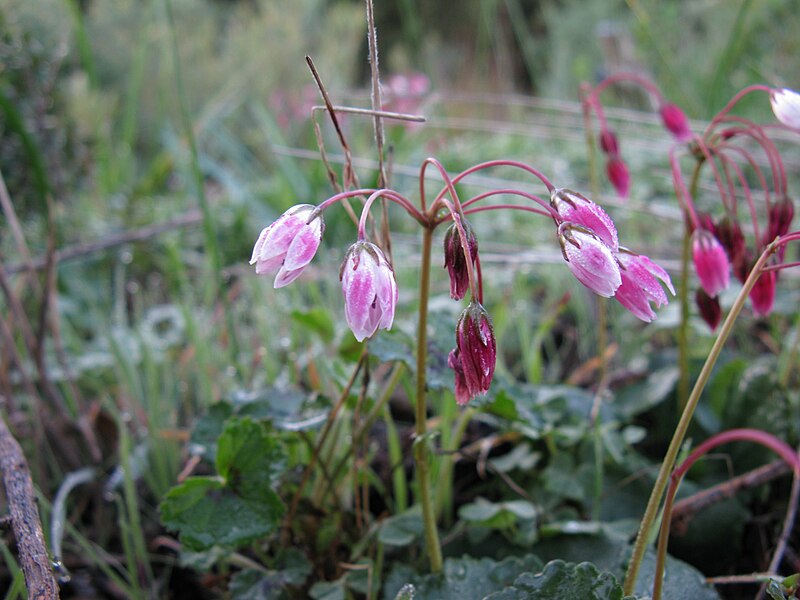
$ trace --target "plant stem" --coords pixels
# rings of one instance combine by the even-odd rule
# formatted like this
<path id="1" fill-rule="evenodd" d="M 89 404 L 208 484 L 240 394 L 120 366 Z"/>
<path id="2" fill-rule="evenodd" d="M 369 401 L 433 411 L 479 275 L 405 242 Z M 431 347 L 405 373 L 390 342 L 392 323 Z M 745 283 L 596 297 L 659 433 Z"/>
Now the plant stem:
<path id="1" fill-rule="evenodd" d="M 657 477 L 641 522 L 626 574 L 624 589 L 625 595 L 632 595 L 641 565 L 645 554 L 648 538 L 657 516 L 660 503 L 681 446 L 695 410 L 713 368 L 753 287 L 760 276 L 769 258 L 785 240 L 779 239 L 769 244 L 761 255 L 744 283 L 729 312 L 712 347 L 683 410 Z"/>
<path id="2" fill-rule="evenodd" d="M 442 571 L 442 556 L 430 486 L 430 479 L 428 443 L 426 438 L 427 426 L 426 395 L 427 331 L 428 299 L 430 288 L 430 271 L 433 228 L 425 226 L 423 230 L 419 298 L 418 332 L 417 341 L 417 369 L 416 392 L 414 457 L 419 491 L 419 499 L 421 503 L 426 547 L 432 572 L 437 573 Z"/>
<path id="3" fill-rule="evenodd" d="M 681 264 L 681 281 L 679 289 L 680 313 L 681 314 L 678 332 L 678 357 L 679 377 L 677 387 L 678 410 L 683 410 L 686 405 L 686 400 L 689 395 L 689 321 L 690 317 L 689 294 L 689 267 L 691 252 L 691 245 L 692 225 L 688 211 L 688 207 L 684 207 L 684 230 L 682 243 Z M 703 160 L 699 159 L 696 163 L 690 183 L 689 193 L 691 198 L 695 197 L 699 179 L 699 175 Z"/>

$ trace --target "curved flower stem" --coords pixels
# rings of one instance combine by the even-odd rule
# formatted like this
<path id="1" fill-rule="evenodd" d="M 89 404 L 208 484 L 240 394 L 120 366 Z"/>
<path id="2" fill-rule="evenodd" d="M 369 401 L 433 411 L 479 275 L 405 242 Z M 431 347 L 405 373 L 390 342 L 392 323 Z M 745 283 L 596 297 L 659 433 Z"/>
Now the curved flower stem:
<path id="1" fill-rule="evenodd" d="M 669 534 L 672 508 L 679 484 L 683 477 L 695 462 L 719 445 L 735 441 L 751 441 L 762 445 L 772 450 L 782 458 L 786 463 L 792 467 L 796 478 L 800 472 L 800 459 L 795 451 L 783 441 L 766 432 L 754 429 L 742 428 L 722 432 L 710 438 L 698 446 L 681 464 L 672 474 L 664 505 L 658 543 L 652 600 L 660 600 Z"/>
<path id="2" fill-rule="evenodd" d="M 632 594 L 645 553 L 649 535 L 657 517 L 658 509 L 678 454 L 701 395 L 709 379 L 716 362 L 753 287 L 760 276 L 764 267 L 771 256 L 781 245 L 795 238 L 791 234 L 785 238 L 779 238 L 768 245 L 755 264 L 732 306 L 725 320 L 706 360 L 684 408 L 657 477 L 642 519 L 629 563 L 624 585 L 624 592 L 627 596 Z"/>
<path id="3" fill-rule="evenodd" d="M 419 303 L 416 374 L 415 439 L 413 449 L 423 521 L 425 542 L 429 560 L 431 571 L 437 573 L 442 571 L 442 556 L 430 486 L 430 471 L 427 432 L 426 392 L 427 336 L 428 297 L 430 290 L 430 274 L 433 227 L 425 226 L 423 230 L 419 294 Z"/>
<path id="4" fill-rule="evenodd" d="M 685 207 L 684 230 L 681 257 L 681 281 L 679 291 L 680 311 L 681 315 L 678 332 L 678 357 L 679 377 L 677 387 L 677 396 L 679 409 L 683 409 L 689 394 L 689 357 L 688 345 L 690 312 L 689 299 L 689 267 L 691 251 L 692 220 Z M 696 192 L 703 160 L 698 158 L 692 176 L 689 193 L 693 196 Z"/>

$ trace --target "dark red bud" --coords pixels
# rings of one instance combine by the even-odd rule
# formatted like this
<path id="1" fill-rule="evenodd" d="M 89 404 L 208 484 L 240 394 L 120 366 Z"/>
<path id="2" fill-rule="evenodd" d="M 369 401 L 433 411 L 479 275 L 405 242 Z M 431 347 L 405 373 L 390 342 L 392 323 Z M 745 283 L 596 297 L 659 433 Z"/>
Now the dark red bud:
<path id="1" fill-rule="evenodd" d="M 605 129 L 600 132 L 599 140 L 601 149 L 606 155 L 617 156 L 619 153 L 619 146 L 617 137 L 613 132 L 607 129 Z"/>
<path id="2" fill-rule="evenodd" d="M 784 235 L 789 231 L 794 214 L 793 200 L 785 193 L 782 198 L 771 204 L 768 216 L 768 226 L 766 236 L 764 240 L 765 245 L 771 242 L 777 237 Z"/>
<path id="3" fill-rule="evenodd" d="M 722 312 L 718 297 L 710 297 L 701 287 L 697 289 L 695 296 L 695 301 L 701 316 L 713 332 L 721 321 Z"/>
<path id="4" fill-rule="evenodd" d="M 469 272 L 467 262 L 461 241 L 461 236 L 454 222 L 448 229 L 444 238 L 444 267 L 447 268 L 450 280 L 450 293 L 452 299 L 459 300 L 463 298 L 469 288 Z M 477 241 L 468 222 L 462 218 L 462 225 L 467 236 L 467 242 L 473 265 L 477 259 L 478 247 Z"/>
<path id="5" fill-rule="evenodd" d="M 457 402 L 463 405 L 475 396 L 487 393 L 492 380 L 496 362 L 496 344 L 491 321 L 487 312 L 480 303 L 473 300 L 460 316 L 456 329 L 456 349 L 451 352 L 447 363 L 455 371 L 455 389 Z"/>
<path id="6" fill-rule="evenodd" d="M 725 215 L 716 225 L 715 230 L 717 238 L 725 249 L 729 259 L 734 266 L 734 270 L 738 262 L 743 258 L 746 251 L 746 246 L 743 232 L 737 220 L 729 215 Z"/>

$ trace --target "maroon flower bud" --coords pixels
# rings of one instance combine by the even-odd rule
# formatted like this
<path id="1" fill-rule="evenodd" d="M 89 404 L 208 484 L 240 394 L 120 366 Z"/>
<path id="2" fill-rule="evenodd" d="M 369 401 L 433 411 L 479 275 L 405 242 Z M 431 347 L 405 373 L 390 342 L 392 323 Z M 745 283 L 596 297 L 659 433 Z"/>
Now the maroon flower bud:
<path id="1" fill-rule="evenodd" d="M 713 332 L 720 323 L 722 314 L 718 297 L 710 297 L 702 288 L 698 288 L 695 295 L 695 301 L 701 316 Z"/>
<path id="2" fill-rule="evenodd" d="M 735 269 L 746 253 L 746 245 L 744 235 L 740 225 L 736 219 L 729 215 L 725 215 L 716 225 L 714 229 L 718 240 L 722 245 L 726 252 L 730 261 Z"/>
<path id="3" fill-rule="evenodd" d="M 692 138 L 692 133 L 686 116 L 682 110 L 677 106 L 673 104 L 664 104 L 660 110 L 660 116 L 665 127 L 673 136 L 679 142 L 686 142 Z"/>
<path id="4" fill-rule="evenodd" d="M 605 129 L 600 132 L 599 141 L 601 150 L 606 154 L 612 156 L 617 156 L 619 153 L 619 144 L 616 136 L 612 131 Z"/>
<path id="5" fill-rule="evenodd" d="M 606 167 L 607 176 L 619 196 L 624 199 L 628 197 L 630 186 L 630 175 L 627 167 L 624 161 L 617 156 L 611 156 L 608 161 Z"/>
<path id="6" fill-rule="evenodd" d="M 776 271 L 768 271 L 761 274 L 750 292 L 749 296 L 754 314 L 758 317 L 763 317 L 768 315 L 773 310 L 776 291 Z"/>
<path id="7" fill-rule="evenodd" d="M 447 365 L 455 371 L 455 396 L 459 405 L 466 405 L 473 397 L 487 393 L 492 380 L 496 362 L 496 344 L 491 321 L 487 312 L 479 302 L 472 301 L 459 318 L 456 329 L 456 348 L 450 352 Z"/>
<path id="8" fill-rule="evenodd" d="M 771 204 L 769 211 L 767 231 L 764 243 L 768 244 L 773 241 L 776 237 L 784 235 L 788 232 L 794 215 L 793 200 L 785 193 L 782 198 Z"/>
<path id="9" fill-rule="evenodd" d="M 447 268 L 450 280 L 450 297 L 455 300 L 461 300 L 469 288 L 469 273 L 467 261 L 461 242 L 461 236 L 454 222 L 448 229 L 444 238 L 444 267 Z M 460 219 L 467 237 L 467 243 L 474 268 L 478 250 L 478 244 L 470 226 L 465 219 Z"/>

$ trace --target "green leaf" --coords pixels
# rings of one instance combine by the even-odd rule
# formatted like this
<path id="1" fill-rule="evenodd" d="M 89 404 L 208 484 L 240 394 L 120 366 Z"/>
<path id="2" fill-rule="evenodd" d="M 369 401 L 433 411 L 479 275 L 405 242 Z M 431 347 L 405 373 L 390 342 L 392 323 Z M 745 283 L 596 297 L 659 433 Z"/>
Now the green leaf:
<path id="1" fill-rule="evenodd" d="M 538 512 L 532 503 L 522 500 L 493 503 L 479 497 L 475 502 L 463 505 L 459 511 L 459 515 L 462 519 L 488 527 L 499 529 L 510 527 L 519 520 L 532 520 L 537 517 Z"/>
<path id="2" fill-rule="evenodd" d="M 378 539 L 381 543 L 392 546 L 406 546 L 411 544 L 422 536 L 423 529 L 420 506 L 416 506 L 408 511 L 386 519 L 381 524 L 378 534 Z"/>
<path id="3" fill-rule="evenodd" d="M 555 560 L 547 564 L 540 574 L 526 573 L 519 576 L 511 587 L 499 592 L 488 595 L 485 600 L 550 600 L 556 598 L 590 600 L 623 600 L 623 589 L 612 574 L 600 571 L 590 563 L 566 563 L 560 560 Z"/>
<path id="4" fill-rule="evenodd" d="M 280 570 L 274 571 L 267 571 L 252 569 L 244 569 L 233 576 L 229 588 L 233 600 L 279 600 L 286 597 L 285 591 L 288 586 L 302 586 L 310 574 L 312 569 L 310 562 L 299 550 L 291 548 L 279 553 L 277 560 Z"/>
<path id="5" fill-rule="evenodd" d="M 292 320 L 307 329 L 319 335 L 324 341 L 329 342 L 333 339 L 335 333 L 333 321 L 329 312 L 322 308 L 317 307 L 307 311 L 293 310 L 290 314 Z"/>
<path id="6" fill-rule="evenodd" d="M 314 600 L 345 600 L 346 596 L 345 585 L 343 579 L 332 582 L 318 582 L 313 585 L 309 591 L 310 597 Z"/>
<path id="7" fill-rule="evenodd" d="M 161 518 L 166 527 L 179 531 L 182 544 L 190 551 L 202 551 L 217 545 L 228 548 L 236 548 L 271 533 L 277 527 L 284 512 L 284 505 L 272 488 L 282 472 L 285 458 L 277 440 L 269 435 L 263 426 L 248 418 L 229 420 L 218 442 L 217 469 L 221 477 L 192 477 L 170 490 L 160 506 Z"/>
<path id="8" fill-rule="evenodd" d="M 416 591 L 413 585 L 407 584 L 400 589 L 394 599 L 395 600 L 414 600 L 415 598 Z"/>
<path id="9" fill-rule="evenodd" d="M 518 575 L 527 571 L 535 571 L 541 568 L 541 562 L 534 554 L 521 557 L 509 557 L 498 563 L 488 558 L 476 559 L 466 556 L 458 559 L 450 558 L 445 560 L 443 573 L 438 575 L 418 575 L 409 568 L 401 564 L 396 565 L 388 576 L 384 589 L 384 599 L 393 600 L 400 590 L 410 584 L 415 590 L 414 600 L 462 600 L 474 598 L 482 598 L 488 594 L 503 589 L 514 581 Z"/>

